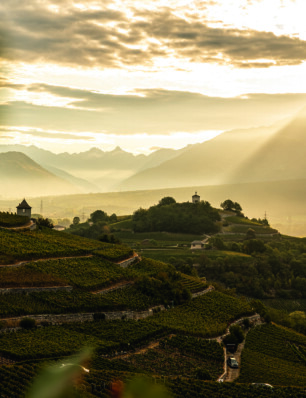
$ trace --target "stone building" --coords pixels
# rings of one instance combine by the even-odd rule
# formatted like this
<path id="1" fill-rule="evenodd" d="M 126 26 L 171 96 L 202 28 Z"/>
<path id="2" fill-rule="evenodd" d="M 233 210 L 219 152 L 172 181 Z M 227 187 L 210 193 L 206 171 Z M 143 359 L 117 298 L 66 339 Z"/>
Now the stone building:
<path id="1" fill-rule="evenodd" d="M 26 216 L 30 218 L 31 218 L 31 206 L 27 203 L 25 199 L 16 207 L 17 209 L 17 215 Z"/>
<path id="2" fill-rule="evenodd" d="M 200 196 L 196 194 L 198 193 L 196 191 L 195 193 L 192 197 L 192 203 L 196 203 L 200 202 Z"/>

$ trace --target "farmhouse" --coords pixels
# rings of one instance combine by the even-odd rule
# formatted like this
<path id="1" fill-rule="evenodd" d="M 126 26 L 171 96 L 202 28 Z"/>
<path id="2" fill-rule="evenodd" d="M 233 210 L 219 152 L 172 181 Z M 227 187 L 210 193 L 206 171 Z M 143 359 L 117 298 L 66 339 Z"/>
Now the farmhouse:
<path id="1" fill-rule="evenodd" d="M 191 242 L 191 249 L 203 249 L 205 248 L 205 244 L 204 241 L 194 240 L 196 241 Z"/>
<path id="2" fill-rule="evenodd" d="M 27 203 L 25 199 L 16 207 L 17 211 L 17 215 L 25 216 L 31 218 L 31 206 Z"/>

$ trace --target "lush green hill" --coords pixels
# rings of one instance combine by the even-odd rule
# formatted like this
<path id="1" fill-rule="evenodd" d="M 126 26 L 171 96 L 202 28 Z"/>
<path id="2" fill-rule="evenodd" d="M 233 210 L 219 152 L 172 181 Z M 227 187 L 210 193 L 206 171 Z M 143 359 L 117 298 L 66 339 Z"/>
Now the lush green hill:
<path id="1" fill-rule="evenodd" d="M 273 385 L 292 386 L 305 386 L 306 382 L 306 337 L 296 333 L 288 329 L 274 325 L 263 325 L 250 331 L 247 336 L 245 347 L 242 354 L 241 371 L 239 382 L 246 383 L 255 382 L 268 383 Z"/>
<path id="2" fill-rule="evenodd" d="M 67 257 L 88 255 L 96 251 L 97 255 L 114 261 L 131 256 L 131 249 L 124 246 L 108 244 L 93 240 L 59 232 L 47 228 L 42 231 L 40 230 L 21 232 L 0 229 L 0 265 L 19 260 L 30 260 L 44 258 Z"/>

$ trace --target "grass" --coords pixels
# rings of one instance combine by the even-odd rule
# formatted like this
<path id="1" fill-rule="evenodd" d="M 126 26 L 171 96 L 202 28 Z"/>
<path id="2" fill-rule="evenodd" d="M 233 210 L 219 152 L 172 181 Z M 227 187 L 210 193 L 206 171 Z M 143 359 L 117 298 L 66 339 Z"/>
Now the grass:
<path id="1" fill-rule="evenodd" d="M 225 221 L 229 222 L 230 223 L 236 224 L 240 224 L 252 226 L 261 226 L 263 225 L 259 223 L 242 217 L 232 216 L 230 217 L 226 217 Z"/>

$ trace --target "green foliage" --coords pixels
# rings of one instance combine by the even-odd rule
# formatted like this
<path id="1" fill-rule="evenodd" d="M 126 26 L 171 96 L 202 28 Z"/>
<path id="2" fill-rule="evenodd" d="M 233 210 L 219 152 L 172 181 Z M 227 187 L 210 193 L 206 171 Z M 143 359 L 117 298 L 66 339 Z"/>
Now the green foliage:
<path id="1" fill-rule="evenodd" d="M 172 303 L 179 304 L 190 299 L 190 292 L 181 282 L 179 273 L 168 273 L 162 272 L 154 277 L 145 276 L 141 278 L 135 283 L 135 287 L 141 292 L 149 296 L 150 297 L 154 297 L 158 302 L 166 304 Z"/>
<path id="2" fill-rule="evenodd" d="M 78 225 L 80 222 L 80 218 L 77 216 L 76 215 L 73 219 L 73 225 Z"/>
<path id="3" fill-rule="evenodd" d="M 30 221 L 29 217 L 17 215 L 12 213 L 6 212 L 0 212 L 0 227 L 4 227 L 8 228 L 13 227 L 18 227 L 22 226 L 26 224 Z"/>
<path id="4" fill-rule="evenodd" d="M 90 214 L 90 221 L 91 221 L 95 224 L 99 222 L 104 222 L 108 221 L 109 217 L 108 216 L 104 211 L 100 210 L 96 210 L 96 211 Z"/>
<path id="5" fill-rule="evenodd" d="M 175 203 L 167 205 L 159 205 L 150 207 L 148 210 L 140 209 L 134 212 L 133 217 L 133 228 L 135 232 L 144 232 L 159 231 L 178 232 L 198 234 L 212 232 L 217 232 L 218 228 L 215 222 L 221 220 L 217 210 L 213 209 L 208 202 L 203 201 L 195 204 L 187 202 L 185 203 Z"/>
<path id="6" fill-rule="evenodd" d="M 184 333 L 196 336 L 211 337 L 222 334 L 225 330 L 229 322 L 238 318 L 238 317 L 252 313 L 250 306 L 245 302 L 218 292 L 210 292 L 194 299 L 183 305 L 170 310 L 166 312 L 162 312 L 156 315 L 152 318 L 152 322 L 169 327 L 175 331 L 180 333 Z"/>
<path id="7" fill-rule="evenodd" d="M 48 229 L 44 229 L 41 231 L 33 231 L 19 232 L 1 229 L 0 232 L 0 253 L 3 255 L 8 255 L 17 260 L 28 260 L 40 258 L 74 256 L 81 256 L 91 253 L 95 250 L 99 250 L 99 253 L 102 257 L 104 252 L 106 258 L 119 261 L 123 257 L 129 256 L 132 251 L 128 247 L 104 243 L 75 236 L 69 234 Z"/>
<path id="8" fill-rule="evenodd" d="M 50 219 L 46 218 L 38 218 L 36 221 L 36 225 L 38 229 L 42 229 L 42 227 L 49 228 L 51 229 L 54 228 L 54 224 L 53 223 Z"/>
<path id="9" fill-rule="evenodd" d="M 238 325 L 232 325 L 230 328 L 230 332 L 223 340 L 224 345 L 233 344 L 236 346 L 244 341 L 244 334 L 240 326 Z"/>
<path id="10" fill-rule="evenodd" d="M 168 197 L 170 196 L 166 197 L 165 197 L 160 200 L 158 204 L 160 206 L 164 206 L 174 204 L 176 203 L 176 200 L 172 197 Z"/>
<path id="11" fill-rule="evenodd" d="M 251 330 L 247 335 L 245 347 L 242 353 L 242 364 L 240 376 L 238 382 L 261 382 L 268 383 L 275 385 L 289 386 L 293 385 L 298 386 L 304 386 L 306 382 L 305 364 L 298 354 L 298 351 L 304 352 L 306 345 L 306 337 L 284 328 L 273 325 L 262 325 Z"/>
<path id="12" fill-rule="evenodd" d="M 11 267 L 0 268 L 0 288 L 7 288 L 30 287 L 41 287 L 64 286 L 69 284 L 61 275 L 57 276 L 46 273 L 28 264 L 27 264 L 22 267 L 18 267 L 9 268 Z"/>
<path id="13" fill-rule="evenodd" d="M 51 326 L 47 327 L 30 330 L 22 330 L 12 334 L 2 334 L 0 337 L 0 352 L 1 354 L 17 360 L 22 360 L 32 358 L 40 358 L 57 357 L 71 354 L 85 346 L 94 348 L 97 347 L 102 351 L 109 352 L 113 350 L 117 347 L 117 344 L 110 341 L 108 342 L 99 339 L 95 337 L 76 332 L 71 330 L 67 330 L 59 326 Z"/>
<path id="14" fill-rule="evenodd" d="M 36 323 L 35 319 L 27 317 L 28 318 L 22 318 L 24 319 L 20 320 L 19 325 L 21 328 L 26 329 L 33 329 L 35 327 Z"/>
<path id="15" fill-rule="evenodd" d="M 239 214 L 241 213 L 242 209 L 242 208 L 239 203 L 233 201 L 229 199 L 226 200 L 220 204 L 220 207 L 225 211 L 230 211 L 235 212 Z"/>
<path id="16" fill-rule="evenodd" d="M 254 239 L 256 238 L 256 234 L 254 229 L 250 228 L 246 231 L 246 239 Z"/>
<path id="17" fill-rule="evenodd" d="M 104 259 L 93 256 L 95 257 L 83 258 L 77 258 L 43 261 L 35 263 L 32 263 L 27 267 L 33 270 L 37 270 L 47 274 L 50 274 L 66 280 L 70 284 L 78 288 L 86 290 L 96 290 L 105 287 L 122 280 L 129 280 L 133 279 L 133 274 L 128 269 L 123 268 Z"/>

